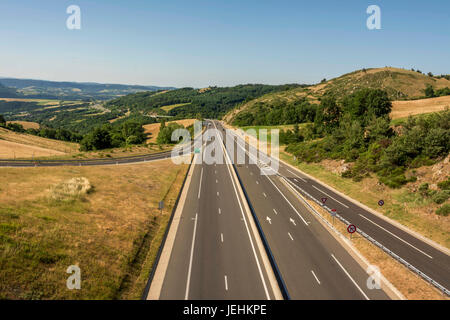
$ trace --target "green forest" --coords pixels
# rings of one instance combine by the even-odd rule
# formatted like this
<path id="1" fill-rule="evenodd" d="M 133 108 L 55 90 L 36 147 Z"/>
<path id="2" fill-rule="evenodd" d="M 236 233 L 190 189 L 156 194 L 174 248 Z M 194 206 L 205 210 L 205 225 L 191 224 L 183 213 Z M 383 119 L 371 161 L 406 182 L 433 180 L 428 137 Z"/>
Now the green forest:
<path id="1" fill-rule="evenodd" d="M 240 85 L 233 87 L 212 87 L 202 90 L 191 88 L 185 88 L 164 92 L 147 92 L 130 95 L 109 101 L 105 106 L 112 111 L 118 111 L 123 114 L 129 110 L 133 112 L 153 112 L 160 115 L 165 115 L 174 117 L 174 119 L 193 118 L 199 115 L 204 118 L 219 118 L 239 104 L 272 92 L 288 90 L 300 86 L 298 85 L 283 85 L 279 86 L 263 85 Z M 187 104 L 174 108 L 167 113 L 162 107 L 177 104 Z"/>
<path id="2" fill-rule="evenodd" d="M 317 109 L 314 121 L 301 128 L 297 126 L 288 132 L 284 131 L 280 133 L 280 140 L 288 144 L 286 151 L 296 156 L 299 161 L 310 162 L 319 162 L 325 159 L 341 159 L 354 163 L 351 169 L 343 175 L 358 181 L 372 173 L 376 174 L 381 182 L 392 188 L 397 188 L 415 179 L 414 175 L 406 176 L 406 170 L 432 164 L 446 156 L 450 150 L 450 110 L 408 119 L 397 131 L 393 129 L 389 115 L 392 106 L 385 91 L 372 89 L 363 89 L 338 101 L 333 98 L 324 98 Z M 442 190 L 438 197 L 449 197 L 449 191 Z"/>

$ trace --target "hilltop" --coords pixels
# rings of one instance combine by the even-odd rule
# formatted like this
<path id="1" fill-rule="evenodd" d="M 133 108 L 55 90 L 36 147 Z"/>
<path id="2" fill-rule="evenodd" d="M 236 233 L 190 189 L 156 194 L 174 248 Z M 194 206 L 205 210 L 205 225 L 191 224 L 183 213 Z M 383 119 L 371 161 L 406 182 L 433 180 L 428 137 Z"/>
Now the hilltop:
<path id="1" fill-rule="evenodd" d="M 338 99 L 364 88 L 381 89 L 387 92 L 388 96 L 391 100 L 404 100 L 419 99 L 425 97 L 425 90 L 428 86 L 432 86 L 435 90 L 447 88 L 450 88 L 450 79 L 443 77 L 437 77 L 426 75 L 416 71 L 402 69 L 389 67 L 382 68 L 366 69 L 355 71 L 316 85 L 305 87 L 300 87 L 281 92 L 270 93 L 246 103 L 229 112 L 224 119 L 231 124 L 237 114 L 243 111 L 254 113 L 258 110 L 257 105 L 263 104 L 268 106 L 283 103 L 291 103 L 305 100 L 311 103 L 318 104 L 320 99 L 325 96 L 333 96 Z"/>

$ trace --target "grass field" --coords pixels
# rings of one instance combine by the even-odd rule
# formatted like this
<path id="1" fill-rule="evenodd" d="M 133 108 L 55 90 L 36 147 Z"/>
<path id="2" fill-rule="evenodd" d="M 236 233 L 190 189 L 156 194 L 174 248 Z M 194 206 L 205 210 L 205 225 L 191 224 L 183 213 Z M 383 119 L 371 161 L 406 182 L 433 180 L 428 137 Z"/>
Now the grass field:
<path id="1" fill-rule="evenodd" d="M 181 104 L 177 104 L 169 105 L 161 107 L 161 109 L 167 112 L 169 112 L 169 111 L 178 107 L 183 106 L 189 105 L 192 103 L 179 103 Z"/>
<path id="2" fill-rule="evenodd" d="M 79 148 L 78 144 L 49 139 L 44 138 L 32 135 L 13 132 L 0 127 L 0 141 L 2 144 L 0 151 L 2 158 L 14 158 L 14 152 L 16 152 L 16 157 L 31 158 L 34 152 L 36 157 L 59 155 L 77 152 Z M 35 154 L 39 152 L 39 155 Z"/>
<path id="3" fill-rule="evenodd" d="M 0 127 L 0 159 L 29 159 L 33 158 L 39 160 L 55 159 L 62 160 L 68 160 L 102 158 L 112 158 L 143 155 L 155 153 L 169 150 L 173 147 L 170 145 L 157 145 L 153 143 L 146 145 L 132 146 L 120 148 L 106 149 L 97 151 L 79 152 L 79 144 L 43 138 L 37 136 L 13 132 Z"/>
<path id="4" fill-rule="evenodd" d="M 145 133 L 147 133 L 149 136 L 147 143 L 156 143 L 156 140 L 159 133 L 160 127 L 160 123 L 154 123 L 152 124 L 144 125 Z M 183 125 L 184 127 L 188 127 L 194 123 L 196 119 L 186 119 L 182 120 L 179 120 L 166 122 L 166 126 L 167 125 L 171 123 L 177 123 Z"/>
<path id="5" fill-rule="evenodd" d="M 7 121 L 7 123 L 14 123 L 22 125 L 25 130 L 30 129 L 39 129 L 40 127 L 40 125 L 39 124 L 35 122 L 23 121 Z"/>
<path id="6" fill-rule="evenodd" d="M 59 151 L 39 147 L 12 142 L 4 140 L 0 140 L 0 159 L 20 159 L 33 158 L 48 157 L 64 155 L 64 153 Z"/>
<path id="7" fill-rule="evenodd" d="M 442 111 L 446 108 L 450 108 L 450 96 L 442 96 L 444 97 L 406 101 L 393 101 L 392 105 L 393 105 L 391 114 L 390 115 L 392 119 L 406 118 L 406 117 L 425 113 L 429 113 Z"/>
<path id="8" fill-rule="evenodd" d="M 0 168 L 2 179 L 0 198 L 0 298 L 13 299 L 138 299 L 142 293 L 171 211 L 187 169 L 187 165 L 175 165 L 169 160 L 128 166 L 48 168 Z M 52 196 L 61 184 L 71 179 L 85 177 L 92 186 L 92 192 L 79 196 L 70 196 L 57 200 Z M 78 265 L 81 270 L 81 290 L 69 290 L 65 287 L 68 275 L 65 270 L 71 265 Z M 157 208 L 160 200 L 166 201 L 162 217 Z"/>

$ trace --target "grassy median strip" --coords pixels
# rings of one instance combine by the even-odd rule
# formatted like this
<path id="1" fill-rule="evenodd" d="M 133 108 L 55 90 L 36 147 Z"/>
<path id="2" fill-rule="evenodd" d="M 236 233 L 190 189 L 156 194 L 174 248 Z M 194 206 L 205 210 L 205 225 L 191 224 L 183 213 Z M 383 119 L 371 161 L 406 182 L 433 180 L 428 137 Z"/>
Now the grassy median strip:
<path id="1" fill-rule="evenodd" d="M 187 165 L 175 165 L 169 160 L 126 166 L 39 168 L 0 168 L 2 183 L 0 187 L 0 298 L 9 299 L 96 299 L 139 298 L 142 293 L 171 210 L 177 196 L 187 169 Z M 78 265 L 81 270 L 81 290 L 69 290 L 66 286 L 68 275 L 65 270 L 71 265 Z M 165 200 L 165 208 L 161 217 L 158 207 L 159 200 Z"/>

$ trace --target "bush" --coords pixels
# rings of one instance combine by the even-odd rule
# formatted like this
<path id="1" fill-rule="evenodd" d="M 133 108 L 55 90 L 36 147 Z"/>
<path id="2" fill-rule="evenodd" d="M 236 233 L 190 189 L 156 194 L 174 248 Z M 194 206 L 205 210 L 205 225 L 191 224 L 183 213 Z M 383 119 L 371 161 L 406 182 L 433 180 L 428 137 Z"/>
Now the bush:
<path id="1" fill-rule="evenodd" d="M 432 200 L 437 204 L 441 204 L 448 200 L 450 196 L 450 191 L 446 190 L 441 191 L 437 192 L 432 196 Z"/>
<path id="2" fill-rule="evenodd" d="M 157 139 L 157 143 L 160 144 L 175 144 L 176 142 L 177 141 L 172 141 L 172 133 L 177 129 L 182 129 L 185 127 L 181 125 L 176 123 L 172 123 L 167 126 L 166 126 L 162 124 Z"/>
<path id="3" fill-rule="evenodd" d="M 450 204 L 444 204 L 444 205 L 436 210 L 436 214 L 442 216 L 448 216 L 450 213 Z"/>
<path id="4" fill-rule="evenodd" d="M 438 183 L 438 187 L 442 190 L 450 190 L 450 178 L 446 179 L 448 180 Z"/>
<path id="5" fill-rule="evenodd" d="M 422 196 L 426 196 L 428 195 L 429 185 L 428 183 L 424 183 L 420 185 L 418 189 L 419 191 Z"/>

